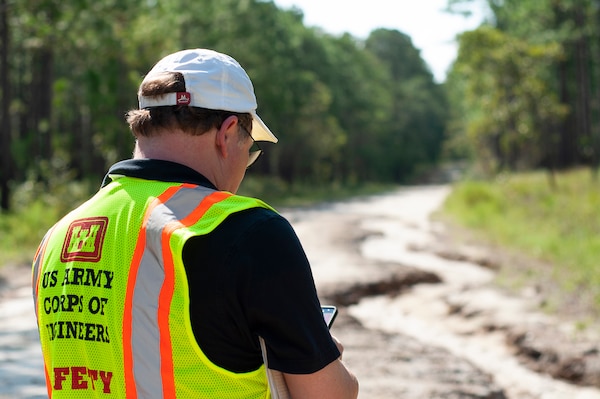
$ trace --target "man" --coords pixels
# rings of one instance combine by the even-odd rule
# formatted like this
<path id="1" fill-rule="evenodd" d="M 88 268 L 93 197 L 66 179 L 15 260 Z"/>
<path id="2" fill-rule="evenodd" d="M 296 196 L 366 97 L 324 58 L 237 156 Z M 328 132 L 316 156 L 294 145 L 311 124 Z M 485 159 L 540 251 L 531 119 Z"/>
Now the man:
<path id="1" fill-rule="evenodd" d="M 271 395 L 262 353 L 270 369 L 280 372 L 292 398 L 356 398 L 359 383 L 341 361 L 342 346 L 331 336 L 323 319 L 310 268 L 302 247 L 289 223 L 261 200 L 235 195 L 248 167 L 261 153 L 251 149 L 256 141 L 278 141 L 256 113 L 256 101 L 251 81 L 240 65 L 231 57 L 207 49 L 179 51 L 160 60 L 144 79 L 138 92 L 139 109 L 128 112 L 127 120 L 136 140 L 133 158 L 111 166 L 98 193 L 57 223 L 44 237 L 33 263 L 34 297 L 50 398 L 265 398 Z"/>

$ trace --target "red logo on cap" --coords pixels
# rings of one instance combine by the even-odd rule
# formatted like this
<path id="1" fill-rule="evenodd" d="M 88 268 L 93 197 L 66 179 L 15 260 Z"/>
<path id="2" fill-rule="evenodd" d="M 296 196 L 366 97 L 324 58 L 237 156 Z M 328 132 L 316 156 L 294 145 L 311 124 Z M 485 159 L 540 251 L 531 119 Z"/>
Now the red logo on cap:
<path id="1" fill-rule="evenodd" d="M 191 102 L 191 97 L 190 93 L 186 92 L 179 92 L 177 93 L 176 94 L 176 101 L 177 105 L 189 105 Z"/>

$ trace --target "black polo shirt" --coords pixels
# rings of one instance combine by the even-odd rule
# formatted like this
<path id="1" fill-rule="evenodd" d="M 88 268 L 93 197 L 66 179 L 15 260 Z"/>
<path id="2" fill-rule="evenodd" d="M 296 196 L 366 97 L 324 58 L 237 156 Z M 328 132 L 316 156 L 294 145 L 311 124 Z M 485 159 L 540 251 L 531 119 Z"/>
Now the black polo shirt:
<path id="1" fill-rule="evenodd" d="M 253 208 L 232 214 L 208 235 L 193 237 L 186 242 L 182 254 L 190 289 L 190 308 L 192 329 L 200 347 L 210 360 L 219 366 L 234 372 L 246 372 L 258 369 L 263 364 L 258 336 L 262 336 L 266 343 L 270 367 L 283 372 L 297 374 L 308 374 L 319 370 L 338 358 L 340 354 L 324 322 L 309 263 L 295 232 L 287 220 L 274 211 L 263 208 Z M 102 185 L 110 183 L 110 175 L 123 175 L 143 179 L 196 184 L 215 189 L 214 185 L 199 173 L 181 164 L 159 160 L 138 159 L 119 162 L 111 167 Z"/>

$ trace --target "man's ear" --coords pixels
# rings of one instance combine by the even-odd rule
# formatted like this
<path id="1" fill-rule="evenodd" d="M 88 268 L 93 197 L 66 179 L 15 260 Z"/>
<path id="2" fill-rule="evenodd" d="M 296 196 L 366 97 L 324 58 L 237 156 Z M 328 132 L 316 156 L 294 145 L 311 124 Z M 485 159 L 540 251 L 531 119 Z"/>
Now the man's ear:
<path id="1" fill-rule="evenodd" d="M 231 140 L 237 136 L 237 130 L 238 118 L 232 115 L 225 119 L 221 126 L 217 131 L 215 137 L 215 142 L 217 149 L 219 153 L 223 158 L 227 158 L 228 152 L 228 145 Z"/>

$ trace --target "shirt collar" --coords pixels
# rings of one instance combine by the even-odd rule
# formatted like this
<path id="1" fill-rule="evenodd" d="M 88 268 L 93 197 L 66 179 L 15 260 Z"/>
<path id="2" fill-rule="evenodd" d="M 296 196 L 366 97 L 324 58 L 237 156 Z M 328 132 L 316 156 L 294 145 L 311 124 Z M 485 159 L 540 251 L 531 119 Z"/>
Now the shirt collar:
<path id="1" fill-rule="evenodd" d="M 151 159 L 129 159 L 114 164 L 109 170 L 103 180 L 102 187 L 107 185 L 114 179 L 110 176 L 116 176 L 120 175 L 148 180 L 153 180 L 178 183 L 187 183 L 204 186 L 216 190 L 218 189 L 205 176 L 184 165 L 170 161 Z"/>

